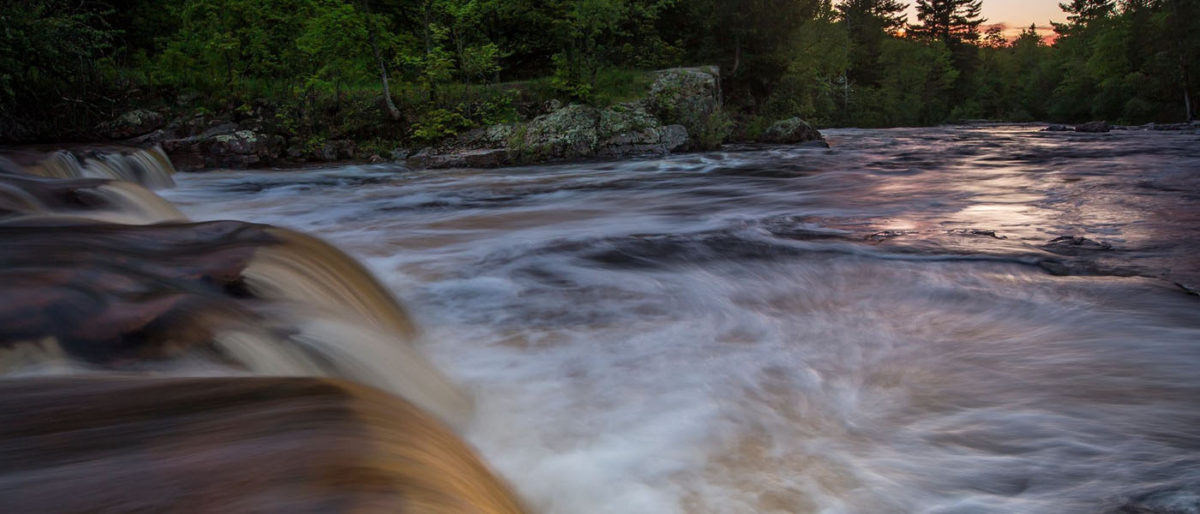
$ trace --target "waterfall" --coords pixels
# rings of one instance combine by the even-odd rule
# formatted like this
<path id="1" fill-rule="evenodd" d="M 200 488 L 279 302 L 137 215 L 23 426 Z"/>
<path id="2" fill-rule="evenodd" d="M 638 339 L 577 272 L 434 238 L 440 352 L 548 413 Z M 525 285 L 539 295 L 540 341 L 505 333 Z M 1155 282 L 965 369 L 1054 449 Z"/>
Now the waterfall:
<path id="1" fill-rule="evenodd" d="M 322 240 L 280 228 L 232 221 L 192 223 L 177 208 L 150 190 L 172 186 L 174 168 L 159 148 L 96 152 L 55 151 L 31 163 L 28 154 L 0 161 L 0 395 L 8 416 L 0 425 L 0 511 L 78 511 L 100 506 L 163 506 L 158 495 L 101 475 L 131 478 L 154 470 L 175 469 L 215 509 L 283 510 L 330 501 L 442 512 L 518 512 L 517 502 L 450 430 L 463 430 L 473 417 L 471 397 L 430 364 L 419 347 L 419 331 L 399 301 L 358 262 Z M 314 489 L 284 498 L 289 486 L 265 482 L 248 488 L 243 499 L 209 490 L 224 487 L 221 475 L 256 477 L 260 465 L 267 481 L 307 472 Z M 188 453 L 170 452 L 131 466 L 124 460 L 142 444 L 116 432 L 120 426 L 143 432 L 149 445 L 173 446 L 186 435 Z M 106 450 L 99 452 L 71 444 L 47 445 L 35 434 L 55 430 L 95 431 Z M 37 473 L 5 464 L 27 458 L 39 463 Z M 82 482 L 84 494 L 62 496 L 60 486 Z M 302 441 L 313 460 L 282 449 Z M 242 454 L 236 449 L 245 445 L 281 450 Z M 80 459 L 77 465 L 55 465 L 57 459 Z M 372 386 L 394 397 L 349 384 Z M 349 444 L 358 450 L 335 456 Z"/>
<path id="2" fill-rule="evenodd" d="M 174 186 L 172 175 L 177 171 L 161 147 L 145 148 L 119 149 L 114 152 L 91 150 L 82 153 L 82 158 L 74 152 L 62 150 L 53 152 L 34 165 L 25 167 L 23 171 L 27 174 L 56 179 L 97 178 L 123 181 L 139 184 L 152 189 L 160 189 Z"/>

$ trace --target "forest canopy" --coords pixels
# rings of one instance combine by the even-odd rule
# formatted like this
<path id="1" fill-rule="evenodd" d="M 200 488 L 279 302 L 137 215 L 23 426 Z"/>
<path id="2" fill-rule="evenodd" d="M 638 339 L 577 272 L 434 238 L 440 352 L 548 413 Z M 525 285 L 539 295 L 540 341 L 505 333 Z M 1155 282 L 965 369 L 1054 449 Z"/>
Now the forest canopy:
<path id="1" fill-rule="evenodd" d="M 1098 119 L 1130 123 L 1184 121 L 1194 116 L 1195 68 L 1200 60 L 1200 0 L 1073 0 L 1062 5 L 1067 22 L 1054 25 L 1054 37 L 1046 38 L 1032 27 L 1010 40 L 980 16 L 982 0 L 916 0 L 916 19 L 905 19 L 908 5 L 899 0 L 502 0 L 189 0 L 167 3 L 145 0 L 5 0 L 0 15 L 0 131 L 33 134 L 108 118 L 133 101 L 179 103 L 181 98 L 208 109 L 238 108 L 260 100 L 282 102 L 303 119 L 305 109 L 348 109 L 355 97 L 379 99 L 375 113 L 348 112 L 409 121 L 409 130 L 439 133 L 511 117 L 515 97 L 604 104 L 624 100 L 639 80 L 637 71 L 687 65 L 720 65 L 727 109 L 746 123 L 798 116 L 822 126 L 885 126 L 924 125 L 964 119 L 1079 121 Z"/>

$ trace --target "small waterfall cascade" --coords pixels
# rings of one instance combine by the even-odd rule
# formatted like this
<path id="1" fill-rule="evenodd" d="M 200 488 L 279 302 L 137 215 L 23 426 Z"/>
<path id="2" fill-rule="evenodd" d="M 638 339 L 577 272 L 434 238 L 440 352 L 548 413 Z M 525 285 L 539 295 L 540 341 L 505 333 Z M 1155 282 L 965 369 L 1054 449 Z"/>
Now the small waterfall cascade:
<path id="1" fill-rule="evenodd" d="M 151 190 L 172 187 L 174 167 L 159 148 L 98 152 L 56 151 L 35 159 L 27 155 L 0 158 L 0 387 L 7 411 L 18 417 L 0 423 L 0 511 L 84 512 L 97 506 L 167 506 L 166 499 L 119 480 L 170 469 L 196 498 L 200 510 L 279 510 L 335 504 L 413 508 L 426 512 L 519 512 L 518 503 L 453 433 L 471 423 L 472 398 L 435 368 L 418 348 L 418 331 L 401 303 L 358 262 L 324 241 L 285 229 L 235 221 L 194 223 Z M 59 430 L 96 432 L 104 451 L 69 442 L 48 446 L 38 437 Z M 125 455 L 143 444 L 119 433 L 122 426 L 144 434 L 149 447 L 176 448 L 142 463 L 127 465 Z M 244 493 L 217 492 L 224 475 L 247 475 Z M 287 447 L 301 443 L 317 456 L 293 463 Z M 294 475 L 310 489 L 288 497 L 285 478 Z M 62 484 L 84 483 L 83 494 L 62 496 Z M 30 466 L 54 479 L 31 482 Z M 242 444 L 269 450 L 240 453 Z M 267 469 L 261 477 L 248 476 L 261 465 Z M 80 459 L 80 465 L 62 465 L 60 460 Z M 152 427 L 180 426 L 165 433 Z"/>

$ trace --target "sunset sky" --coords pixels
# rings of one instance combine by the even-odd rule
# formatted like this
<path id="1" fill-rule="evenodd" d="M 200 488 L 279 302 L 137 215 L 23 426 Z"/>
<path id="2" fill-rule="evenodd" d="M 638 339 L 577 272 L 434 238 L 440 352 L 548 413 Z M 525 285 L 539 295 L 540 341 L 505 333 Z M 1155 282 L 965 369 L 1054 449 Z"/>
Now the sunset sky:
<path id="1" fill-rule="evenodd" d="M 1003 24 L 1007 27 L 1006 35 L 1015 36 L 1023 29 L 1034 23 L 1039 27 L 1039 32 L 1047 33 L 1051 31 L 1049 21 L 1064 22 L 1066 16 L 1058 6 L 1058 0 L 983 0 L 983 17 L 987 19 L 984 26 L 990 26 L 996 24 Z M 915 6 L 909 8 L 909 23 L 917 23 Z"/>

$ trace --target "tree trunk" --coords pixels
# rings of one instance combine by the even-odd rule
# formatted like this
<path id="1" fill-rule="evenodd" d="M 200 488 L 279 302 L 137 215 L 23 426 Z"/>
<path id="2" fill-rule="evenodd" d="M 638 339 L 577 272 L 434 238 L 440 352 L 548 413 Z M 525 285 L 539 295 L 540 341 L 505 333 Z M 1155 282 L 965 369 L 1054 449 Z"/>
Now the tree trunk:
<path id="1" fill-rule="evenodd" d="M 391 119 L 397 121 L 401 119 L 401 113 L 393 101 L 390 90 L 388 71 L 380 50 L 373 30 L 369 30 L 368 34 L 373 53 L 379 67 L 383 92 L 386 108 Z"/>
<path id="2" fill-rule="evenodd" d="M 1190 95 L 1190 81 L 1189 72 L 1186 66 L 1181 63 L 1183 74 L 1183 88 L 1184 104 L 1186 112 L 1185 121 L 1189 123 L 1193 121 L 1193 110 Z"/>
<path id="3" fill-rule="evenodd" d="M 367 28 L 368 41 L 370 45 L 374 56 L 379 67 L 384 98 L 387 111 L 390 118 L 395 121 L 399 121 L 402 117 L 391 96 L 390 89 L 389 78 L 387 67 L 378 44 L 378 39 L 370 19 L 371 10 L 368 1 L 364 0 L 361 5 L 365 16 L 365 20 Z"/>
<path id="4" fill-rule="evenodd" d="M 431 0 L 425 0 L 423 12 L 423 32 L 425 47 L 426 66 L 428 66 L 428 61 L 433 51 L 433 42 L 431 30 L 431 26 L 433 19 L 433 4 Z M 429 80 L 429 101 L 434 102 L 437 98 L 437 83 L 433 80 Z"/>
<path id="5" fill-rule="evenodd" d="M 729 76 L 733 77 L 737 76 L 738 71 L 740 67 L 741 59 L 741 52 L 740 35 L 735 35 L 735 44 L 734 42 L 735 50 L 734 62 Z"/>

